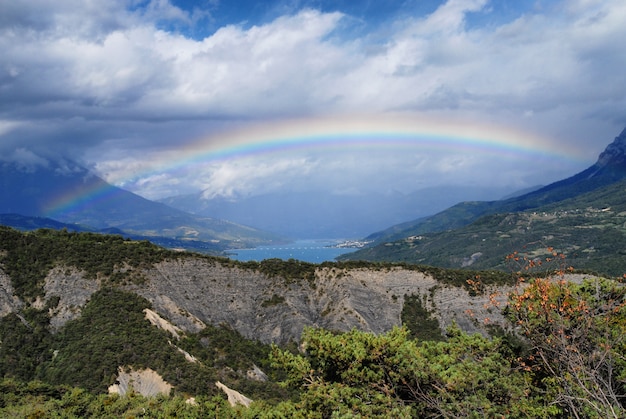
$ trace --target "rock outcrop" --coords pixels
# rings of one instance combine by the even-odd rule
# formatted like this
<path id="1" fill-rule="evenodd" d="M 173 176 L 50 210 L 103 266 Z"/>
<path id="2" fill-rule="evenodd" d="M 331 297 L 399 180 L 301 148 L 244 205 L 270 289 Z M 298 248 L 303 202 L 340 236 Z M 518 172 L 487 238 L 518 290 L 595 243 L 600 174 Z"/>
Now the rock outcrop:
<path id="1" fill-rule="evenodd" d="M 599 155 L 598 162 L 595 164 L 601 167 L 610 166 L 626 170 L 626 127 L 603 152 Z"/>
<path id="2" fill-rule="evenodd" d="M 79 317 L 82 309 L 93 293 L 97 291 L 100 287 L 100 281 L 86 278 L 85 273 L 78 270 L 76 268 L 59 266 L 51 270 L 45 278 L 44 288 L 46 301 L 58 296 L 59 300 L 57 306 L 50 309 L 50 324 L 53 331 L 57 331 L 61 328 L 69 321 Z"/>
<path id="3" fill-rule="evenodd" d="M 161 262 L 142 272 L 144 283 L 123 286 L 127 290 L 137 293 L 151 302 L 154 310 L 146 310 L 146 317 L 154 324 L 169 331 L 175 339 L 185 332 L 197 332 L 208 325 L 226 325 L 248 338 L 267 343 L 285 343 L 299 340 L 304 327 L 320 327 L 336 331 L 347 331 L 353 328 L 375 333 L 383 333 L 400 324 L 405 296 L 418 295 L 424 307 L 432 313 L 444 330 L 454 322 L 467 332 L 486 333 L 486 324 L 503 323 L 503 317 L 493 304 L 503 306 L 512 287 L 492 287 L 477 295 L 471 295 L 467 289 L 443 284 L 423 272 L 398 267 L 377 269 L 359 268 L 317 267 L 313 279 L 287 279 L 201 257 L 185 257 Z M 100 280 L 88 279 L 85 274 L 73 268 L 59 267 L 50 271 L 45 280 L 45 299 L 39 302 L 42 306 L 51 298 L 58 298 L 58 304 L 51 309 L 53 331 L 60 328 L 69 320 L 77 317 L 92 294 L 101 286 Z M 0 313 L 7 314 L 18 310 L 23 303 L 15 297 L 7 276 L 0 271 Z"/>
<path id="4" fill-rule="evenodd" d="M 248 407 L 252 402 L 252 400 L 238 392 L 229 388 L 225 385 L 218 381 L 214 384 L 225 393 L 231 406 L 235 406 L 239 404 Z"/>
<path id="5" fill-rule="evenodd" d="M 152 310 L 146 308 L 142 311 L 146 314 L 146 319 L 153 325 L 168 332 L 175 338 L 178 340 L 180 337 L 181 329 L 176 326 L 172 325 L 171 323 L 164 319 L 157 313 Z"/>
<path id="6" fill-rule="evenodd" d="M 132 287 L 133 291 L 149 300 L 157 311 L 182 330 L 197 331 L 200 322 L 215 325 L 226 324 L 246 337 L 264 342 L 286 343 L 291 340 L 298 340 L 304 328 L 310 326 L 345 332 L 353 328 L 381 334 L 401 323 L 401 313 L 406 295 L 419 295 L 444 328 L 455 322 L 469 332 L 483 332 L 485 322 L 503 320 L 487 306 L 495 294 L 503 304 L 509 289 L 500 287 L 482 295 L 470 296 L 467 289 L 442 285 L 430 276 L 418 271 L 400 268 L 382 269 L 346 269 L 318 267 L 313 280 L 287 281 L 279 277 L 271 277 L 256 271 L 226 266 L 205 259 L 186 258 L 179 260 L 161 262 L 145 274 L 150 279 L 144 285 Z"/>
<path id="7" fill-rule="evenodd" d="M 18 310 L 23 304 L 15 294 L 10 278 L 1 268 L 0 271 L 0 317 L 3 317 L 9 314 Z"/>
<path id="8" fill-rule="evenodd" d="M 126 395 L 130 391 L 134 391 L 145 397 L 152 397 L 160 394 L 169 395 L 173 387 L 168 383 L 164 381 L 160 375 L 151 369 L 135 370 L 131 369 L 127 372 L 120 366 L 118 378 L 115 383 L 108 388 L 109 393 L 116 393 L 122 396 Z"/>

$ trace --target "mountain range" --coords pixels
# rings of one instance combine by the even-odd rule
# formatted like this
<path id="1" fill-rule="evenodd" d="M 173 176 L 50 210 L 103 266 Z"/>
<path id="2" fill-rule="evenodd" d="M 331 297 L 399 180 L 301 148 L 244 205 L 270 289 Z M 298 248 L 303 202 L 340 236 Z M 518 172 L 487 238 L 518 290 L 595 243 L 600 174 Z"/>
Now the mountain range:
<path id="1" fill-rule="evenodd" d="M 579 173 L 567 178 L 518 196 L 507 199 L 494 201 L 481 201 L 461 202 L 447 209 L 432 216 L 420 218 L 412 221 L 393 226 L 388 229 L 370 235 L 366 239 L 382 242 L 424 233 L 449 230 L 466 225 L 487 214 L 523 211 L 570 198 L 616 182 L 626 178 L 626 129 L 624 129 L 600 155 L 596 163 Z"/>
<path id="2" fill-rule="evenodd" d="M 482 268 L 502 268 L 507 254 L 518 251 L 534 256 L 553 252 L 546 249 L 556 249 L 577 267 L 594 269 L 606 274 L 621 275 L 626 269 L 626 231 L 624 227 L 626 220 L 626 128 L 600 155 L 595 164 L 578 174 L 522 195 L 503 200 L 462 202 L 432 216 L 397 225 L 371 235 L 365 239 L 373 243 L 371 247 L 340 257 L 344 260 L 389 260 L 431 264 L 447 267 L 463 267 L 471 265 Z"/>
<path id="3" fill-rule="evenodd" d="M 476 186 L 441 186 L 421 189 L 410 193 L 403 193 L 392 190 L 384 192 L 363 192 L 351 194 L 339 194 L 324 190 L 315 190 L 303 192 L 277 192 L 251 196 L 231 198 L 221 197 L 205 198 L 203 192 L 180 196 L 169 197 L 159 201 L 173 207 L 195 214 L 230 220 L 239 224 L 248 225 L 295 239 L 352 239 L 364 237 L 374 231 L 418 217 L 434 214 L 460 201 L 469 199 L 480 200 L 496 199 L 512 192 L 507 188 L 495 188 Z"/>
<path id="4" fill-rule="evenodd" d="M 227 248 L 246 247 L 286 241 L 277 235 L 227 221 L 204 216 L 194 215 L 144 198 L 123 189 L 111 185 L 78 164 L 68 161 L 49 160 L 44 163 L 27 167 L 14 162 L 0 163 L 0 214 L 13 214 L 2 218 L 7 225 L 28 229 L 32 227 L 48 227 L 52 220 L 67 224 L 64 228 L 80 231 L 101 231 L 107 233 L 121 233 L 134 238 L 148 238 L 158 243 L 208 252 L 220 252 Z M 33 217 L 29 221 L 24 217 Z"/>
<path id="5" fill-rule="evenodd" d="M 74 162 L 51 160 L 28 166 L 9 162 L 0 163 L 0 223 L 22 229 L 51 228 L 119 234 L 133 239 L 148 240 L 168 248 L 179 248 L 217 254 L 229 249 L 287 242 L 292 238 L 345 238 L 364 237 L 363 241 L 372 243 L 367 248 L 341 256 L 341 260 L 398 261 L 457 268 L 474 265 L 480 269 L 502 268 L 507 252 L 523 251 L 539 254 L 547 248 L 556 248 L 568 255 L 577 267 L 599 270 L 604 273 L 617 274 L 626 269 L 622 262 L 623 232 L 619 227 L 622 215 L 620 182 L 626 178 L 626 128 L 601 154 L 591 167 L 566 179 L 503 199 L 477 200 L 486 197 L 504 196 L 511 191 L 445 187 L 405 194 L 394 192 L 363 195 L 335 195 L 327 191 L 303 193 L 266 194 L 234 200 L 222 198 L 204 199 L 202 193 L 168 198 L 160 202 L 151 201 L 112 185 Z M 559 235 L 551 231 L 556 221 L 536 216 L 543 213 L 557 215 L 559 220 Z M 503 222 L 515 224 L 518 232 L 513 234 L 502 226 Z M 610 259 L 612 267 L 601 261 Z M 454 204 L 465 197 L 472 199 Z M 416 216 L 413 221 L 401 222 Z"/>

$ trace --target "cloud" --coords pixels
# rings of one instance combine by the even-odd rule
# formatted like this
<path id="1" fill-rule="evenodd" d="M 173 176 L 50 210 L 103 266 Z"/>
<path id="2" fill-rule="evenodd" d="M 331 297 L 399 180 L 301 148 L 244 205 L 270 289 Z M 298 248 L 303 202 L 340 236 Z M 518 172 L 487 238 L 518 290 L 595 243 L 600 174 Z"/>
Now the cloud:
<path id="1" fill-rule="evenodd" d="M 208 199 L 218 196 L 230 198 L 236 198 L 281 190 L 294 188 L 294 185 L 303 185 L 317 165 L 316 161 L 311 161 L 304 157 L 290 158 L 284 156 L 265 160 L 253 157 L 244 158 L 206 165 L 202 170 L 194 186 L 203 191 L 203 198 Z"/>
<path id="2" fill-rule="evenodd" d="M 49 161 L 36 154 L 29 150 L 22 148 L 17 148 L 11 153 L 0 157 L 0 162 L 11 163 L 15 164 L 19 170 L 26 172 L 34 172 L 37 168 L 42 167 L 44 168 L 49 166 Z"/>
<path id="3" fill-rule="evenodd" d="M 284 187 L 284 179 L 297 179 L 311 187 L 328 182 L 323 173 L 335 173 L 332 164 L 343 164 L 342 176 L 353 184 L 380 184 L 393 179 L 393 175 L 376 177 L 360 168 L 369 166 L 404 174 L 410 165 L 404 156 L 386 156 L 397 164 L 381 163 L 381 156 L 362 156 L 358 166 L 345 155 L 343 160 L 305 156 L 277 156 L 275 160 L 215 163 L 198 183 L 190 173 L 175 179 L 174 174 L 154 173 L 147 158 L 168 149 L 178 148 L 198 137 L 262 120 L 333 114 L 400 112 L 442 118 L 469 118 L 481 122 L 502 124 L 540 134 L 593 157 L 626 125 L 626 50 L 620 46 L 626 38 L 626 3 L 620 0 L 537 2 L 538 7 L 520 7 L 516 14 L 499 14 L 500 3 L 486 0 L 448 0 L 429 13 L 403 14 L 369 31 L 350 31 L 351 25 L 368 28 L 367 22 L 344 11 L 313 7 L 316 3 L 298 2 L 298 7 L 273 19 L 224 24 L 212 21 L 216 30 L 191 38 L 199 23 L 218 17 L 219 7 L 185 9 L 166 0 L 87 2 L 77 0 L 51 1 L 4 2 L 0 23 L 0 151 L 52 149 L 81 159 L 108 179 L 153 197 L 193 185 L 214 194 L 235 195 L 248 193 L 255 188 Z M 489 178 L 474 164 L 432 158 L 429 171 L 449 180 L 467 175 L 464 168 L 472 165 L 475 178 Z M 289 161 L 317 167 L 315 175 L 299 176 Z M 516 172 L 517 179 L 533 177 L 528 172 Z M 146 178 L 133 178 L 147 172 Z"/>

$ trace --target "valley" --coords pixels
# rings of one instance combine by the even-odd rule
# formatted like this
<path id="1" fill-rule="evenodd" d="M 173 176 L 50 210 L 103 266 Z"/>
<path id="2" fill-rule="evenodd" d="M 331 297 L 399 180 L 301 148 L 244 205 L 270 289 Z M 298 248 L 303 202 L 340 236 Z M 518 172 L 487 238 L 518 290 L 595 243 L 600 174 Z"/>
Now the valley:
<path id="1" fill-rule="evenodd" d="M 0 385 L 0 419 L 190 419 L 201 418 L 238 419 L 626 419 L 626 47 L 626 1 L 622 0 L 340 0 L 126 0 L 104 1 L 0 0 Z"/>
<path id="2" fill-rule="evenodd" d="M 244 225 L 207 214 L 198 215 L 145 199 L 108 183 L 77 165 L 69 173 L 49 164 L 27 172 L 9 163 L 1 165 L 0 271 L 0 416 L 35 417 L 63 411 L 62 417 L 178 416 L 263 417 L 467 417 L 485 408 L 493 417 L 622 417 L 624 412 L 626 327 L 626 129 L 600 155 L 596 164 L 566 179 L 501 200 L 459 202 L 446 209 L 369 234 L 320 247 L 318 239 L 292 243 L 288 235 L 363 232 L 399 215 L 407 218 L 420 196 L 380 195 L 354 200 L 295 196 L 294 214 L 269 201 L 250 212 L 256 201 L 243 201 L 239 209 Z M 237 209 L 234 202 L 216 202 L 225 215 Z M 342 230 L 332 227 L 347 213 L 351 219 Z M 192 195 L 178 205 L 205 205 Z M 302 245 L 314 257 L 308 262 L 297 247 Z M 262 212 L 258 222 L 273 231 L 250 227 Z M 327 212 L 316 212 L 316 205 L 328 205 Z M 387 219 L 376 214 L 391 208 Z M 86 202 L 71 196 L 91 197 Z"/>

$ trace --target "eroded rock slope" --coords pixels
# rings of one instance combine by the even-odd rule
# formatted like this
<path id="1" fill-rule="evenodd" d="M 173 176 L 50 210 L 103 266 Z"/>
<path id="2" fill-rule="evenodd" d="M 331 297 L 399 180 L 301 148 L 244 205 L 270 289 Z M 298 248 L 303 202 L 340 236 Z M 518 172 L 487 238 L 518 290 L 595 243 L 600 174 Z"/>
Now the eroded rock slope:
<path id="1" fill-rule="evenodd" d="M 201 257 L 186 257 L 166 260 L 140 271 L 143 282 L 123 285 L 124 289 L 135 292 L 151 302 L 155 311 L 181 329 L 194 332 L 204 328 L 206 324 L 228 325 L 246 337 L 264 342 L 284 343 L 291 340 L 298 341 L 304 327 L 311 326 L 340 331 L 346 331 L 355 328 L 376 333 L 382 333 L 401 323 L 401 314 L 405 296 L 418 295 L 423 304 L 439 321 L 441 328 L 445 329 L 454 322 L 467 332 L 484 332 L 485 325 L 503 320 L 496 305 L 503 305 L 512 287 L 487 287 L 480 295 L 471 295 L 467 288 L 442 284 L 426 273 L 401 267 L 379 268 L 362 268 L 316 267 L 314 276 L 307 279 L 266 275 L 260 271 Z M 82 308 L 102 283 L 102 278 L 93 279 L 75 268 L 66 266 L 53 268 L 46 277 L 44 303 L 55 297 L 59 302 L 50 310 L 52 327 L 57 330 L 69 320 L 79 316 Z M 23 303 L 13 295 L 7 276 L 0 271 L 0 301 L 4 314 L 18 309 Z"/>

